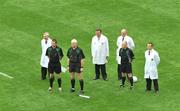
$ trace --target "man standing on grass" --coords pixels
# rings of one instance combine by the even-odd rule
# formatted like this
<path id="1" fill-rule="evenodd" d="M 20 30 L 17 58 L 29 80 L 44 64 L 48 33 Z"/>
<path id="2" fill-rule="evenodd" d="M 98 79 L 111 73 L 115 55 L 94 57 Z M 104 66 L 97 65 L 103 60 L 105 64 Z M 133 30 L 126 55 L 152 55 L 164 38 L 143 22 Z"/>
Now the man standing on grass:
<path id="1" fill-rule="evenodd" d="M 79 94 L 83 94 L 84 92 L 84 81 L 82 75 L 83 68 L 84 64 L 84 61 L 85 57 L 82 49 L 78 47 L 78 43 L 76 39 L 72 39 L 71 42 L 71 48 L 69 48 L 67 53 L 68 61 L 68 66 L 70 74 L 71 83 L 71 87 L 70 92 L 75 92 L 75 73 L 77 73 L 77 75 L 80 85 L 81 90 L 80 90 Z"/>
<path id="2" fill-rule="evenodd" d="M 117 48 L 118 46 L 116 54 L 117 55 L 116 58 L 118 65 L 117 69 L 118 75 L 118 80 L 121 80 L 122 78 L 121 70 L 120 66 L 121 60 L 120 62 L 121 59 L 119 55 L 119 51 L 121 47 L 122 49 L 122 44 L 125 40 L 127 43 L 127 47 L 132 50 L 136 47 L 135 46 L 133 39 L 129 36 L 128 37 L 128 33 L 126 29 L 122 29 L 121 31 L 121 35 L 118 37 L 117 42 Z"/>
<path id="3" fill-rule="evenodd" d="M 50 74 L 49 83 L 50 81 L 50 86 L 48 90 L 52 92 L 53 85 L 54 79 L 54 72 L 58 75 L 58 79 L 57 79 L 59 87 L 58 89 L 61 93 L 62 90 L 61 85 L 61 65 L 60 61 L 63 57 L 63 53 L 61 48 L 57 46 L 57 41 L 58 40 L 54 39 L 53 38 L 51 47 L 48 48 L 46 52 L 46 54 L 49 58 L 48 70 Z"/>
<path id="4" fill-rule="evenodd" d="M 46 31 L 43 35 L 43 39 L 41 41 L 41 45 L 42 51 L 40 64 L 41 66 L 41 80 L 45 80 L 46 79 L 48 64 L 49 62 L 49 58 L 46 56 L 46 52 L 47 48 L 51 46 L 51 41 L 52 41 L 49 37 L 49 33 L 47 32 Z"/>
<path id="5" fill-rule="evenodd" d="M 106 37 L 102 34 L 102 30 L 100 29 L 96 29 L 96 34 L 92 39 L 91 46 L 91 50 L 93 62 L 94 65 L 95 63 L 95 71 L 96 75 L 94 79 L 95 80 L 101 79 L 100 78 L 100 70 L 102 75 L 103 80 L 105 80 L 106 82 L 107 78 L 106 67 L 107 60 L 109 56 L 109 45 L 107 37 Z"/>
<path id="6" fill-rule="evenodd" d="M 158 93 L 159 89 L 158 84 L 158 73 L 157 69 L 159 62 L 160 64 L 160 59 L 159 55 L 157 51 L 153 49 L 153 43 L 149 42 L 147 45 L 147 51 L 145 53 L 145 60 L 146 58 L 145 67 L 145 73 L 144 77 L 146 80 L 146 91 L 151 91 L 151 84 L 153 80 L 154 86 L 155 93 Z"/>
<path id="7" fill-rule="evenodd" d="M 130 82 L 130 89 L 134 88 L 133 87 L 133 80 L 132 67 L 132 63 L 131 65 L 133 58 L 134 60 L 134 55 L 132 50 L 131 49 L 127 47 L 127 43 L 125 40 L 122 44 L 122 47 L 119 52 L 119 56 L 121 57 L 121 66 L 122 80 L 122 85 L 121 83 L 120 87 L 125 87 L 126 73 L 127 75 L 127 76 Z"/>

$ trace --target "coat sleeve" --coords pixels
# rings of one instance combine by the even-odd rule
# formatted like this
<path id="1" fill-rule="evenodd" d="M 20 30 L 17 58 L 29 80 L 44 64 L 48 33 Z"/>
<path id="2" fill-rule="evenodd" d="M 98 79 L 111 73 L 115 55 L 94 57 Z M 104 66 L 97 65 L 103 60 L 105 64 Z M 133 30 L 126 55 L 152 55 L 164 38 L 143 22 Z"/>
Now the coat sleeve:
<path id="1" fill-rule="evenodd" d="M 109 57 L 109 45 L 107 37 L 106 40 L 106 52 L 107 50 L 106 56 Z"/>
<path id="2" fill-rule="evenodd" d="M 117 39 L 117 47 L 119 47 L 119 36 Z"/>
<path id="3" fill-rule="evenodd" d="M 155 57 L 156 66 L 157 64 L 158 66 L 160 62 L 160 58 L 158 52 L 156 52 Z"/>
<path id="4" fill-rule="evenodd" d="M 132 38 L 130 38 L 131 46 L 132 51 L 135 47 L 135 46 L 134 42 Z"/>
<path id="5" fill-rule="evenodd" d="M 94 58 L 95 53 L 94 50 L 94 38 L 92 38 L 91 47 L 91 54 Z"/>

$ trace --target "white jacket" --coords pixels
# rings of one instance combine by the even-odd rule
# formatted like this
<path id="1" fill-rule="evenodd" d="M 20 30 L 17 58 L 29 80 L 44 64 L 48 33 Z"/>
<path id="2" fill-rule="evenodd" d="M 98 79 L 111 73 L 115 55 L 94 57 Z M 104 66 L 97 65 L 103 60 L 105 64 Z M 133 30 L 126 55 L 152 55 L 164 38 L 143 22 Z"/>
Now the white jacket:
<path id="1" fill-rule="evenodd" d="M 42 39 L 41 42 L 42 53 L 41 56 L 40 65 L 43 67 L 48 68 L 49 59 L 46 55 L 46 52 L 47 48 L 51 46 L 51 44 L 52 40 L 49 38 L 48 37 L 47 44 L 45 43 L 45 39 Z"/>
<path id="2" fill-rule="evenodd" d="M 99 40 L 97 36 L 95 36 L 92 38 L 91 47 L 91 51 L 93 59 L 93 64 L 96 64 L 101 65 L 106 63 L 107 62 L 106 57 L 109 57 L 109 45 L 107 37 L 105 37 L 105 36 L 101 34 L 101 38 L 100 36 Z"/>
<path id="3" fill-rule="evenodd" d="M 145 71 L 144 78 L 157 79 L 158 79 L 158 74 L 157 67 L 160 62 L 160 58 L 158 52 L 153 49 L 151 51 L 150 49 L 150 54 L 149 56 L 149 51 L 148 49 L 145 53 L 145 60 L 146 58 L 145 67 Z"/>
<path id="4" fill-rule="evenodd" d="M 124 38 L 122 36 L 119 36 L 117 40 L 117 47 L 118 47 L 116 51 L 116 60 L 119 65 L 121 62 L 121 57 L 119 55 L 119 51 L 121 47 L 122 49 L 122 45 L 123 41 L 124 41 L 128 42 L 127 43 L 127 47 L 131 49 L 132 51 L 135 47 L 135 46 L 134 42 L 132 38 L 128 36 L 125 36 L 124 39 L 125 40 L 122 40 Z"/>

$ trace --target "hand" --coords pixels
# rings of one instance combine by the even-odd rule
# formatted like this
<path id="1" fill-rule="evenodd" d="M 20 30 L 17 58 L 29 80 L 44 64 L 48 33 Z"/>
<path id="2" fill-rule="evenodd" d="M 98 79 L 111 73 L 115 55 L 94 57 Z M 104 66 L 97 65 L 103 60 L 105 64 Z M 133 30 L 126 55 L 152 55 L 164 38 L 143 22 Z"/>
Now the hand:
<path id="1" fill-rule="evenodd" d="M 107 59 L 110 57 L 106 56 L 106 60 Z"/>
<path id="2" fill-rule="evenodd" d="M 83 72 L 83 68 L 81 66 L 80 71 Z"/>

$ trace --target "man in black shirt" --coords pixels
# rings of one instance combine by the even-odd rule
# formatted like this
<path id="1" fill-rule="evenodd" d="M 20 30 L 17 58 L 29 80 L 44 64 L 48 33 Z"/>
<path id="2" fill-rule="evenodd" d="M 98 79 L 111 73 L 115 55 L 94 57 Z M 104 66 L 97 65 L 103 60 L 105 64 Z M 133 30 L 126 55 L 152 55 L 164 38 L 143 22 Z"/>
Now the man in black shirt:
<path id="1" fill-rule="evenodd" d="M 61 48 L 57 46 L 57 41 L 58 40 L 54 39 L 53 38 L 51 47 L 48 48 L 46 52 L 46 54 L 49 58 L 48 70 L 50 74 L 50 80 L 49 78 L 50 85 L 49 89 L 47 90 L 52 91 L 53 84 L 54 80 L 54 72 L 58 75 L 58 79 L 57 79 L 59 87 L 58 91 L 59 90 L 60 91 L 62 90 L 61 85 L 61 65 L 60 61 L 63 57 L 63 53 Z"/>
<path id="2" fill-rule="evenodd" d="M 75 39 L 74 38 L 71 42 L 71 48 L 69 48 L 67 53 L 68 61 L 68 66 L 70 74 L 71 83 L 71 87 L 70 91 L 73 92 L 75 92 L 75 74 L 76 72 L 80 83 L 80 87 L 81 89 L 79 93 L 81 94 L 85 92 L 83 91 L 84 85 L 84 83 L 81 72 L 83 71 L 84 60 L 85 58 L 84 54 L 81 48 L 79 48 L 77 44 L 77 40 Z"/>
<path id="3" fill-rule="evenodd" d="M 119 52 L 119 56 L 121 57 L 121 65 L 120 65 L 122 76 L 122 85 L 121 83 L 120 87 L 124 87 L 125 82 L 126 78 L 126 74 L 128 75 L 128 79 L 129 79 L 131 85 L 130 88 L 131 90 L 133 87 L 133 82 L 132 67 L 132 63 L 131 65 L 133 58 L 134 60 L 134 55 L 132 50 L 127 47 L 127 42 L 123 42 L 122 45 L 122 47 Z"/>

